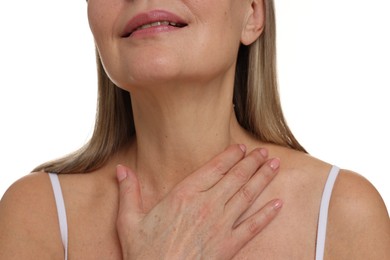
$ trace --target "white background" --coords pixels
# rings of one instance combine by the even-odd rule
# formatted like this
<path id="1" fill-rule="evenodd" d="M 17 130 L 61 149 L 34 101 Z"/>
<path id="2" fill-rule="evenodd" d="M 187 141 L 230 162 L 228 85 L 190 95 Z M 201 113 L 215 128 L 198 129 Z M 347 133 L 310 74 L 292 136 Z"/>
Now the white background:
<path id="1" fill-rule="evenodd" d="M 390 207 L 389 154 L 390 142 L 389 133 L 390 93 L 390 2 L 386 0 L 276 0 L 278 31 L 278 61 L 281 98 L 287 120 L 298 139 L 312 155 L 339 166 L 357 171 L 371 181 L 380 192 L 386 203 Z M 0 160 L 1 164 L 0 181 L 0 197 L 13 182 L 29 172 L 38 164 L 65 154 L 81 146 L 91 134 L 94 122 L 96 93 L 96 78 L 93 40 L 88 27 L 85 1 L 19 0 L 17 1 L 0 1 Z"/>

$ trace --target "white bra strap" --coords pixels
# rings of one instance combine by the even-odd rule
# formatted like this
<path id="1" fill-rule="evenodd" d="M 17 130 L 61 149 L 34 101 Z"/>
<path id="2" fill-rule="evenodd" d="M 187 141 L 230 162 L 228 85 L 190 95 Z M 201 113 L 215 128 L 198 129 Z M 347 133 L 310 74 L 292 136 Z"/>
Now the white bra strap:
<path id="1" fill-rule="evenodd" d="M 58 175 L 53 173 L 49 173 L 49 175 L 53 189 L 57 210 L 60 229 L 63 244 L 65 253 L 65 260 L 67 260 L 68 256 L 68 230 L 66 213 L 64 201 Z"/>
<path id="2" fill-rule="evenodd" d="M 326 237 L 327 224 L 328 216 L 328 212 L 330 201 L 331 196 L 335 181 L 339 173 L 340 170 L 337 166 L 333 166 L 328 176 L 327 181 L 325 185 L 322 197 L 320 208 L 318 224 L 317 238 L 316 247 L 316 260 L 322 260 L 324 256 L 325 243 Z"/>

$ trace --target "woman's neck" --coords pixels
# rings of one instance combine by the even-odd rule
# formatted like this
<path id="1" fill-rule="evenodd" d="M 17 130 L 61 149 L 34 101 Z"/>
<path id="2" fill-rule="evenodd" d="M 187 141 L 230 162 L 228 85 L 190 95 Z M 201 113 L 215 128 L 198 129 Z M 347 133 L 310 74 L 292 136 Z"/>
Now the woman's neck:
<path id="1" fill-rule="evenodd" d="M 246 132 L 239 126 L 235 116 L 232 101 L 232 87 L 224 83 L 217 86 L 201 85 L 166 87 L 159 87 L 150 91 L 144 90 L 132 94 L 133 113 L 136 129 L 136 136 L 129 155 L 131 167 L 137 172 L 146 193 L 157 193 L 150 196 L 158 196 L 162 195 L 180 181 L 222 151 L 230 144 L 244 141 L 247 136 Z"/>

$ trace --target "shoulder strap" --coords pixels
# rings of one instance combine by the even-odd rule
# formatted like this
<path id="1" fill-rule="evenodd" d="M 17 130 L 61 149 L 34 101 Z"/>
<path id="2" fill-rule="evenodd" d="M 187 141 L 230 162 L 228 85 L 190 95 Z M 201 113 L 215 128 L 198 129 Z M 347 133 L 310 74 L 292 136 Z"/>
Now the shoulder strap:
<path id="1" fill-rule="evenodd" d="M 49 175 L 53 189 L 57 210 L 60 229 L 63 244 L 65 253 L 65 260 L 67 260 L 68 250 L 68 233 L 67 220 L 65 206 L 61 188 L 59 180 L 58 175 L 54 173 L 49 173 Z"/>
<path id="2" fill-rule="evenodd" d="M 322 260 L 324 255 L 325 244 L 327 227 L 328 213 L 329 205 L 331 196 L 335 181 L 339 173 L 340 169 L 335 166 L 333 166 L 328 176 L 324 189 L 321 202 L 319 215 L 317 235 L 316 250 L 316 260 Z"/>

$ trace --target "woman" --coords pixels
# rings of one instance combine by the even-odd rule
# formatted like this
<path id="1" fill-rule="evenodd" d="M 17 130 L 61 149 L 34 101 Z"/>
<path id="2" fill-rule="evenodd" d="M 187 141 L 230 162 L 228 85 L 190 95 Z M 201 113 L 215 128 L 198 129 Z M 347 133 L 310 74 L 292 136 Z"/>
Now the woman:
<path id="1" fill-rule="evenodd" d="M 6 259 L 64 259 L 64 251 L 73 259 L 188 259 L 194 258 L 217 259 L 314 259 L 384 259 L 389 258 L 390 231 L 388 214 L 382 200 L 371 184 L 356 174 L 335 167 L 309 156 L 292 135 L 283 119 L 276 88 L 273 2 L 260 0 L 158 1 L 89 0 L 88 4 L 90 26 L 98 48 L 99 80 L 99 107 L 94 135 L 86 146 L 71 156 L 37 167 L 36 172 L 14 184 L 7 192 L 0 205 L 0 257 Z M 59 198 L 63 197 L 66 208 L 63 213 L 60 198 L 56 203 L 53 197 L 53 186 Z M 54 176 L 43 172 L 59 172 L 59 187 Z M 57 210 L 63 229 L 59 228 Z M 265 188 L 277 172 L 277 177 Z M 329 204 L 329 218 L 326 213 Z"/>

